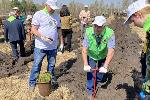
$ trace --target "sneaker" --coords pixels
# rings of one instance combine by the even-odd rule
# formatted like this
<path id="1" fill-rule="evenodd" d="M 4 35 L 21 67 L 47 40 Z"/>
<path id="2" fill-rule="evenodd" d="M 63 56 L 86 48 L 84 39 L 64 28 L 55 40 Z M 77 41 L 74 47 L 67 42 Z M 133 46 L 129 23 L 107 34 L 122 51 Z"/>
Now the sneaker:
<path id="1" fill-rule="evenodd" d="M 93 100 L 93 96 L 92 95 L 88 95 L 88 100 Z"/>
<path id="2" fill-rule="evenodd" d="M 67 52 L 70 52 L 74 49 L 70 48 L 65 50 L 69 51 Z"/>
<path id="3" fill-rule="evenodd" d="M 59 51 L 58 50 L 57 55 L 59 55 L 63 54 L 63 53 Z"/>
<path id="4" fill-rule="evenodd" d="M 12 65 L 15 65 L 17 63 L 18 59 L 14 59 L 16 60 L 12 60 Z"/>
<path id="5" fill-rule="evenodd" d="M 51 85 L 53 90 L 57 89 L 59 85 L 58 84 L 57 80 L 56 79 L 52 79 L 51 81 Z"/>
<path id="6" fill-rule="evenodd" d="M 53 85 L 58 84 L 57 80 L 53 79 L 51 81 L 52 86 Z"/>
<path id="7" fill-rule="evenodd" d="M 29 86 L 29 91 L 32 92 L 34 92 L 35 88 L 35 86 L 31 86 L 30 88 Z"/>

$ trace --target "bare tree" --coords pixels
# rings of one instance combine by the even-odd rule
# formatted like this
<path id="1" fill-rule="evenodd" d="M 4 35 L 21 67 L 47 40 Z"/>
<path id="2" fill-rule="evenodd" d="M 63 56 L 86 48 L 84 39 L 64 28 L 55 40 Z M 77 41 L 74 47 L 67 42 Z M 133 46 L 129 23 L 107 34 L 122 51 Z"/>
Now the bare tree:
<path id="1" fill-rule="evenodd" d="M 126 10 L 130 3 L 129 0 L 123 0 L 122 5 L 122 9 L 125 10 Z"/>
<path id="2" fill-rule="evenodd" d="M 69 9 L 73 17 L 79 18 L 78 17 L 80 12 L 83 8 L 83 4 L 77 3 L 76 4 L 73 0 L 69 5 Z"/>

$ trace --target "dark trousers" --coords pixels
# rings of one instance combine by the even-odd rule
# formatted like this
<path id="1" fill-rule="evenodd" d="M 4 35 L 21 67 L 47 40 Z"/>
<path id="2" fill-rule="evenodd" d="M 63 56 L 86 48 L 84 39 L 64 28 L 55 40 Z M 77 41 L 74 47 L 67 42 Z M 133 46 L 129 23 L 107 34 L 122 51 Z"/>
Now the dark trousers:
<path id="1" fill-rule="evenodd" d="M 145 78 L 146 74 L 147 65 L 146 64 L 146 53 L 142 52 L 141 56 L 141 60 L 140 60 L 142 68 L 141 67 L 142 77 Z"/>
<path id="2" fill-rule="evenodd" d="M 19 54 L 17 50 L 17 44 L 19 44 L 20 48 L 20 56 L 23 57 L 25 56 L 25 52 L 24 43 L 22 40 L 17 40 L 19 41 L 14 41 L 10 42 L 11 47 L 12 51 L 13 60 L 17 60 L 19 58 Z"/>
<path id="3" fill-rule="evenodd" d="M 66 50 L 70 50 L 71 48 L 71 44 L 72 34 L 72 32 L 73 34 L 72 29 L 62 29 L 62 34 L 64 41 L 66 37 L 67 39 L 67 44 L 66 42 L 67 46 L 66 44 Z"/>

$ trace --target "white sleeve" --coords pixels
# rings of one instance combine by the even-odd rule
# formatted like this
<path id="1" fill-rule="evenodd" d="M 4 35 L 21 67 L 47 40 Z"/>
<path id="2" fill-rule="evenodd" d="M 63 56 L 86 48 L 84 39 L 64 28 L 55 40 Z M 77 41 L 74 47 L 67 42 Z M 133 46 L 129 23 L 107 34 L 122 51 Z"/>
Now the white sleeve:
<path id="1" fill-rule="evenodd" d="M 55 14 L 53 17 L 56 21 L 57 23 L 57 27 L 61 27 L 61 24 L 60 19 L 61 21 L 59 14 Z"/>
<path id="2" fill-rule="evenodd" d="M 37 11 L 33 16 L 32 21 L 32 23 L 30 24 L 37 26 L 41 25 L 40 24 L 39 22 L 41 21 L 39 21 L 40 15 Z"/>

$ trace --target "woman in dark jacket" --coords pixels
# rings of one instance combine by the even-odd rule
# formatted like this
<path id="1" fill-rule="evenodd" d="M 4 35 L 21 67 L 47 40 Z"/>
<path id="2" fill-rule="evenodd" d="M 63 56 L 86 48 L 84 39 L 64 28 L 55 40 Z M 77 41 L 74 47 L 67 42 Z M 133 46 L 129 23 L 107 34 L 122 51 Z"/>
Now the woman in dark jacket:
<path id="1" fill-rule="evenodd" d="M 65 43 L 65 38 L 67 38 L 67 41 L 65 49 L 66 50 L 70 52 L 71 50 L 71 46 L 72 32 L 73 34 L 71 26 L 72 24 L 72 18 L 69 11 L 68 7 L 65 5 L 63 5 L 60 12 L 61 24 L 62 33 L 61 38 L 60 51 L 63 52 Z"/>

